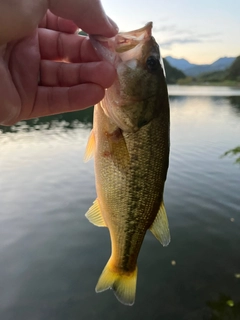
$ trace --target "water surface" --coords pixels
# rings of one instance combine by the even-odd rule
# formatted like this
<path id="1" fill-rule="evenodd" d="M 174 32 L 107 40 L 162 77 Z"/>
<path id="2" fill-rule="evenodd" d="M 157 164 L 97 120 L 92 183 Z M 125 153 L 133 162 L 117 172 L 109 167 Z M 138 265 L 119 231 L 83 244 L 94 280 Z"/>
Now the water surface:
<path id="1" fill-rule="evenodd" d="M 165 193 L 165 202 L 170 224 L 172 240 L 168 248 L 163 248 L 149 232 L 146 237 L 138 261 L 138 280 L 136 302 L 132 308 L 121 305 L 110 291 L 100 294 L 95 294 L 94 289 L 99 276 L 110 255 L 110 243 L 107 229 L 95 227 L 83 216 L 96 197 L 94 182 L 93 162 L 83 163 L 82 159 L 91 126 L 92 110 L 23 122 L 9 128 L 1 128 L 0 143 L 0 319 L 4 320 L 129 319 L 185 319 L 240 319 L 240 256 L 239 252 L 240 202 L 240 168 L 231 157 L 220 158 L 225 151 L 240 144 L 240 91 L 224 88 L 224 94 L 220 94 L 221 88 L 170 87 L 171 119 L 171 149 L 170 164 Z M 229 307 L 229 300 L 234 302 L 234 307 Z"/>

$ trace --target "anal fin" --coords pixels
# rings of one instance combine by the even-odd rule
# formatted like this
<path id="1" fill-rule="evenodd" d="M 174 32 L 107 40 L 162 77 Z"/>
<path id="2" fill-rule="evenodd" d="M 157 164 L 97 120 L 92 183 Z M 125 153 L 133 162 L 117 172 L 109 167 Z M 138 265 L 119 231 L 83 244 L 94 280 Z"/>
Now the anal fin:
<path id="1" fill-rule="evenodd" d="M 160 206 L 160 208 L 154 221 L 150 228 L 149 227 L 150 230 L 153 234 L 160 242 L 163 246 L 167 246 L 170 242 L 170 233 L 169 229 L 168 220 L 166 212 L 163 201 Z"/>
<path id="2" fill-rule="evenodd" d="M 105 227 L 106 225 L 106 224 L 102 216 L 98 201 L 98 199 L 96 199 L 93 203 L 93 204 L 89 209 L 85 215 L 88 220 L 93 224 L 99 227 Z"/>

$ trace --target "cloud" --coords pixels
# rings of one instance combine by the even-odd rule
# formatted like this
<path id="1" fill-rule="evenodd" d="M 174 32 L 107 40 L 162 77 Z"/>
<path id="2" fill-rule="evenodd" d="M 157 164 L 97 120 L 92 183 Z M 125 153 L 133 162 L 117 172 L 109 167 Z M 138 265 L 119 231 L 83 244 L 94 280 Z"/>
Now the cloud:
<path id="1" fill-rule="evenodd" d="M 153 32 L 159 34 L 159 38 L 160 46 L 163 48 L 170 49 L 173 45 L 178 44 L 184 45 L 197 43 L 212 42 L 216 42 L 220 41 L 221 32 L 217 32 L 201 33 L 194 31 L 194 28 L 184 29 L 179 28 L 177 25 L 173 24 L 166 24 L 164 25 L 155 27 Z M 161 41 L 162 38 L 168 40 L 163 40 Z M 162 34 L 161 38 L 160 34 Z"/>
<path id="2" fill-rule="evenodd" d="M 170 32 L 175 31 L 177 30 L 177 26 L 173 24 L 169 25 L 167 25 L 157 26 L 155 27 L 154 25 L 153 29 L 154 33 L 166 32 Z"/>
<path id="3" fill-rule="evenodd" d="M 197 43 L 211 42 L 211 43 L 220 41 L 220 39 L 215 39 L 210 34 L 206 36 L 184 37 L 186 38 L 170 38 L 169 40 L 165 41 L 159 41 L 160 46 L 161 48 L 170 49 L 173 45 L 178 44 L 185 45 Z"/>
<path id="4" fill-rule="evenodd" d="M 160 42 L 160 47 L 163 48 L 170 48 L 175 44 L 182 44 L 197 43 L 203 42 L 203 40 L 195 38 L 174 38 L 164 42 Z"/>
<path id="5" fill-rule="evenodd" d="M 189 29 L 184 29 L 175 24 L 171 24 L 169 23 L 157 26 L 156 27 L 155 25 L 153 30 L 154 34 L 158 34 L 160 35 L 156 38 L 163 39 L 168 39 L 165 41 L 159 41 L 161 45 L 161 47 L 169 49 L 175 44 L 180 44 L 184 45 L 196 43 L 210 42 L 216 42 L 220 41 L 221 33 L 219 32 L 213 32 L 201 33 L 194 30 L 196 28 L 192 27 L 187 28 Z"/>
<path id="6" fill-rule="evenodd" d="M 199 34 L 196 36 L 203 38 L 215 38 L 215 39 L 219 38 L 222 34 L 219 32 L 214 32 L 210 33 Z"/>

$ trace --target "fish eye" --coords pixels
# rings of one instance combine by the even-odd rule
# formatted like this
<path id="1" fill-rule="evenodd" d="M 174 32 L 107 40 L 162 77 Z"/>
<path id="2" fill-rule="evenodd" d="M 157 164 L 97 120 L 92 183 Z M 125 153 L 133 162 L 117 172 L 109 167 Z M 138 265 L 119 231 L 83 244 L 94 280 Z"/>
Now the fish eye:
<path id="1" fill-rule="evenodd" d="M 146 63 L 147 65 L 148 70 L 151 72 L 155 71 L 159 65 L 159 61 L 156 57 L 152 56 L 149 56 L 147 59 Z"/>

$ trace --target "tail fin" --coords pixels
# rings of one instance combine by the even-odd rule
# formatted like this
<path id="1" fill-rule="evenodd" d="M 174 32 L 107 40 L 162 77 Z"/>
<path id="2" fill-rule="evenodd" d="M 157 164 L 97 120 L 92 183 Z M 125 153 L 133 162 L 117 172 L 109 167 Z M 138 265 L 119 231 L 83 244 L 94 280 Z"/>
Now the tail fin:
<path id="1" fill-rule="evenodd" d="M 112 268 L 110 260 L 109 260 L 102 273 L 100 277 L 96 286 L 96 292 L 100 292 L 104 291 L 108 289 L 113 289 L 115 295 L 120 302 L 126 305 L 130 306 L 134 304 L 135 298 L 136 289 L 137 271 L 137 266 L 134 271 L 130 273 L 128 272 L 121 272 Z"/>

